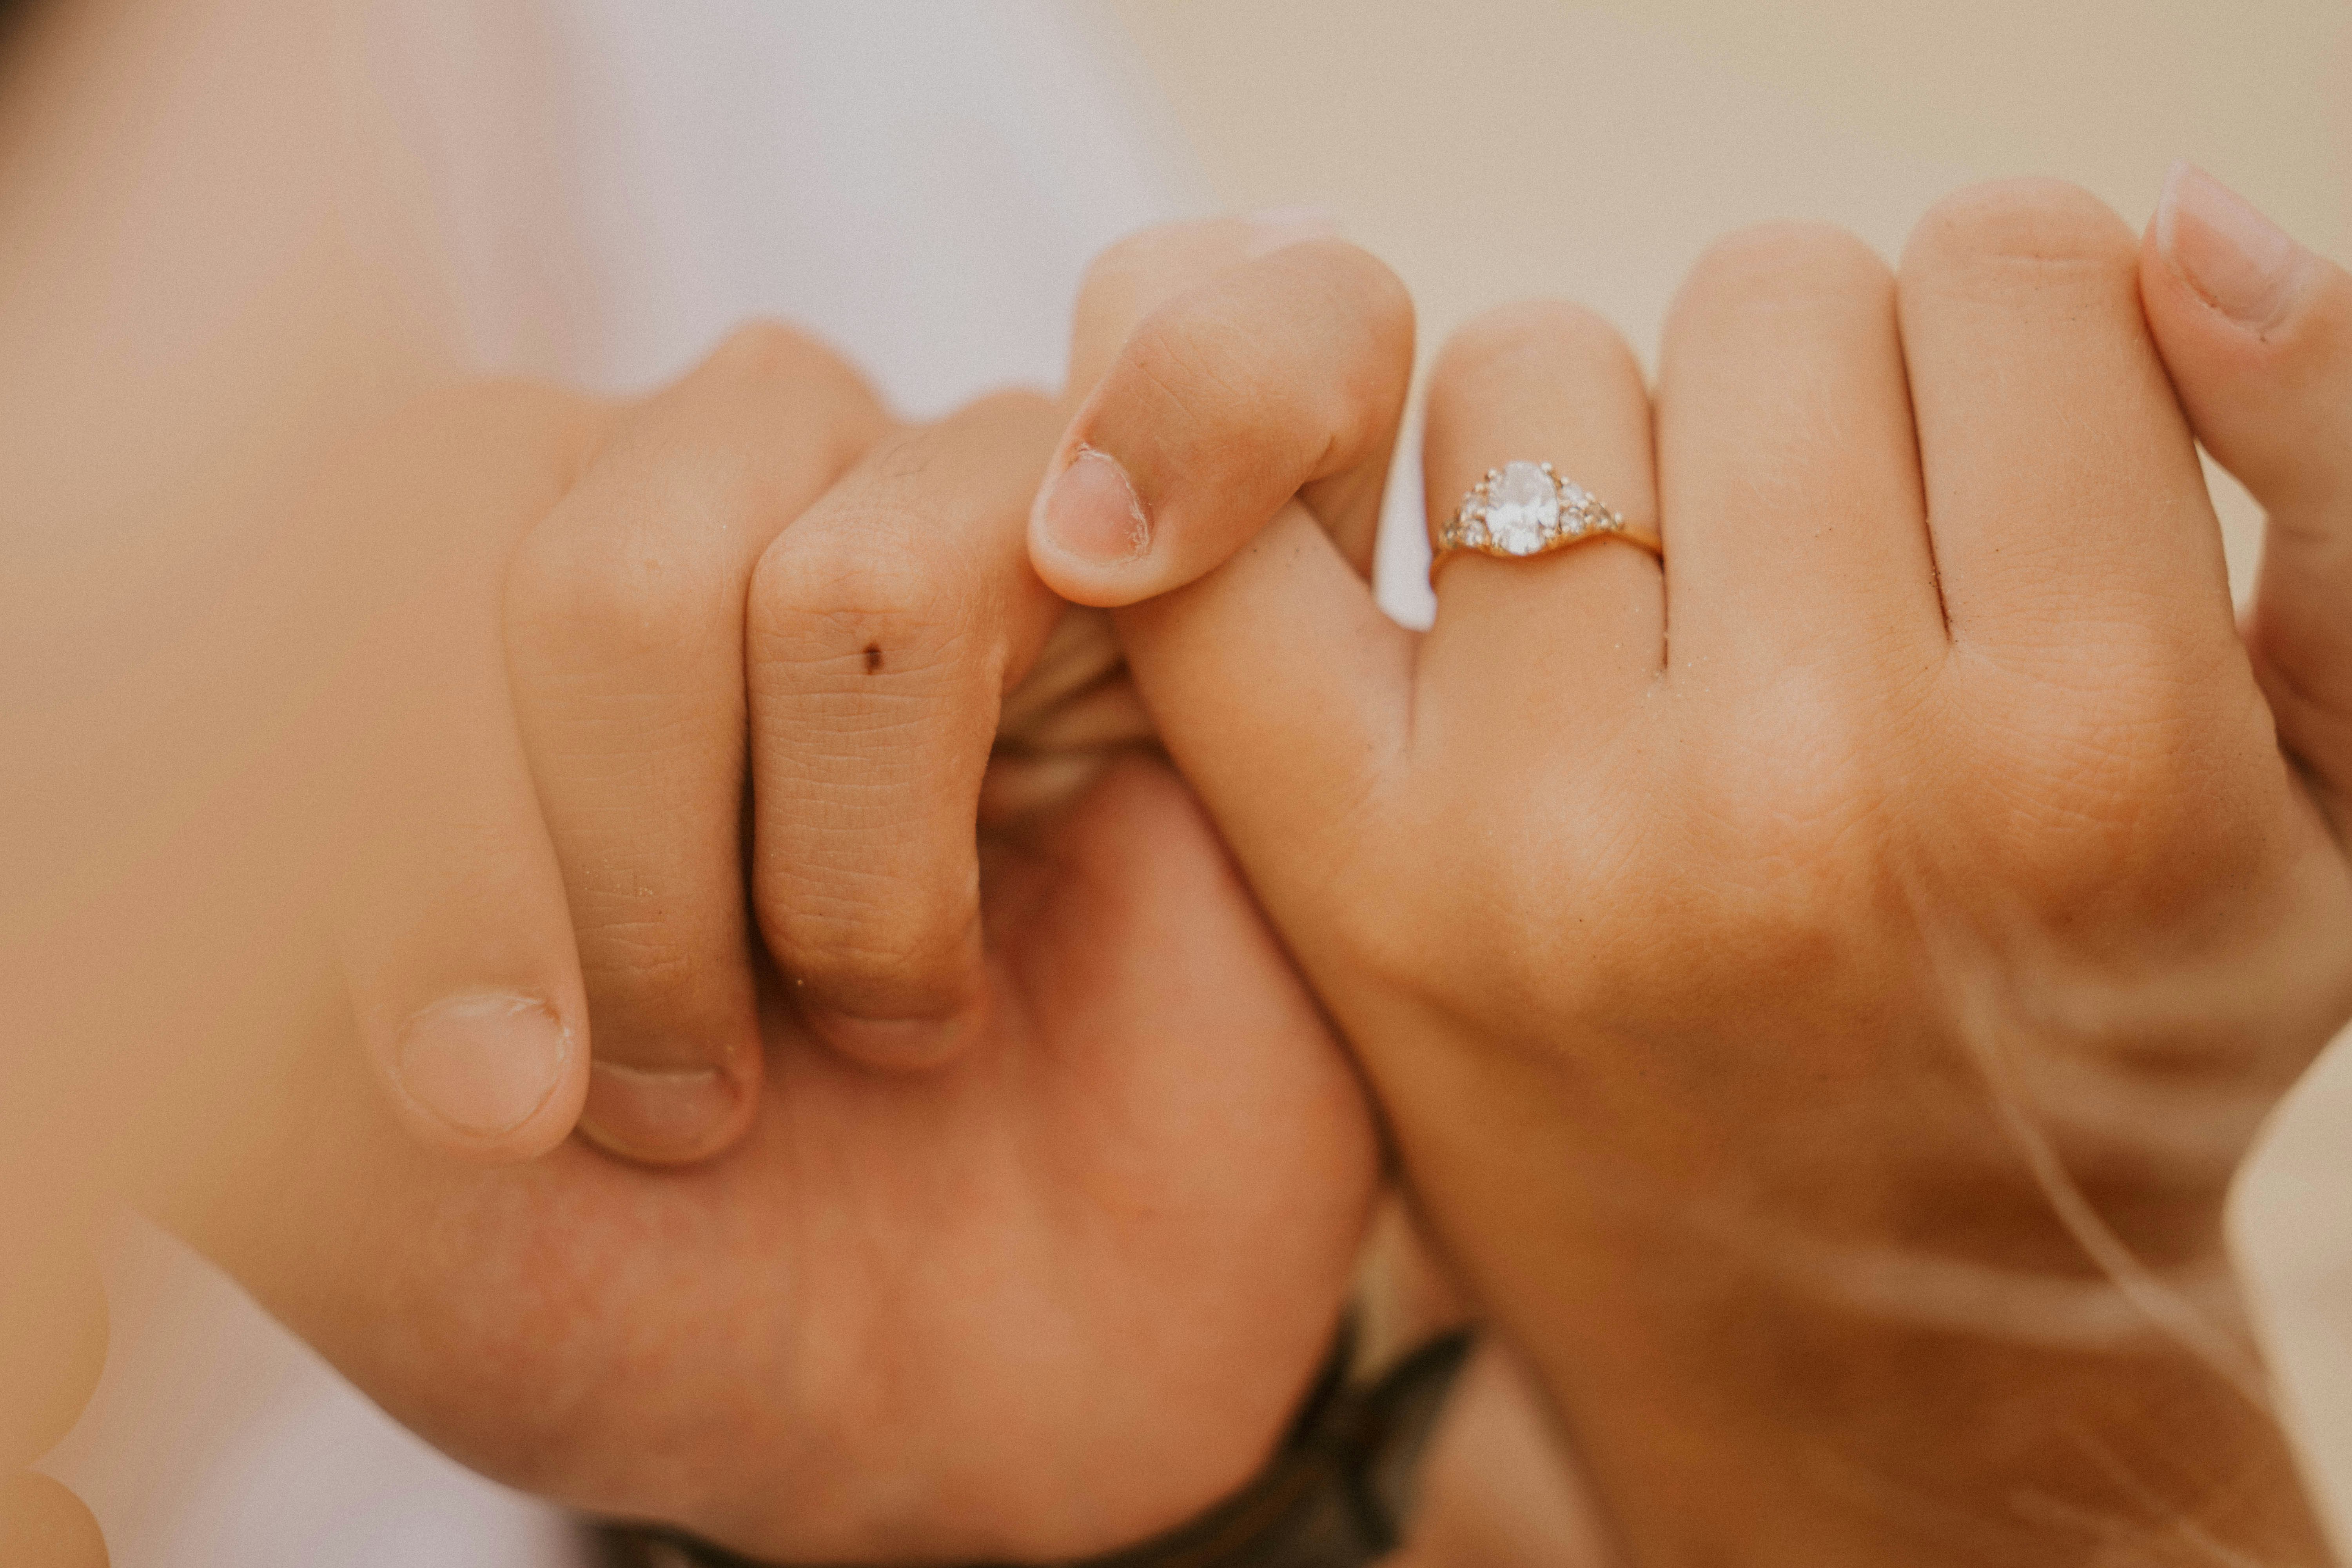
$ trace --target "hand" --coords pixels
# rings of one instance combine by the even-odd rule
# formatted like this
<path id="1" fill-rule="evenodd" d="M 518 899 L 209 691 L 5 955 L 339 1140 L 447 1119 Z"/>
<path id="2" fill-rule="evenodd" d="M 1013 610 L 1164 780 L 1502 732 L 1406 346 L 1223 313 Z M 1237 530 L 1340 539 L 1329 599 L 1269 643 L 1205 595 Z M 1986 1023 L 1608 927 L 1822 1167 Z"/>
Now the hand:
<path id="1" fill-rule="evenodd" d="M 2327 806 L 2351 776 L 2335 672 L 2277 723 L 2231 616 L 2218 535 L 2186 427 L 2140 314 L 2141 258 L 2113 215 L 2070 188 L 2032 183 L 1964 193 L 1923 222 L 1896 276 L 1843 234 L 1790 226 L 1738 236 L 1701 261 L 1670 320 L 1654 401 L 1615 333 L 1571 307 L 1517 307 L 1466 328 L 1433 373 L 1423 459 L 1433 525 L 1489 467 L 1544 458 L 1664 538 L 1665 562 L 1608 541 L 1528 562 L 1453 561 L 1425 638 L 1390 626 L 1307 504 L 1282 504 L 1309 467 L 1295 459 L 1222 491 L 1150 447 L 1222 371 L 1191 326 L 1215 289 L 1105 303 L 1086 343 L 1125 341 L 1064 439 L 1126 469 L 1145 531 L 1228 542 L 1273 519 L 1228 564 L 1120 617 L 1147 705 L 1366 1068 L 1441 1242 L 1531 1355 L 1635 1562 L 2055 1562 L 2188 1550 L 2306 1561 L 2320 1555 L 2225 1276 L 2220 1217 L 2230 1176 L 2265 1110 L 2352 1007 L 2352 875 Z M 2340 489 L 2287 489 L 2268 494 L 2335 598 L 2306 590 L 2292 673 L 2311 676 L 2315 605 L 2343 601 Z"/>
<path id="2" fill-rule="evenodd" d="M 398 1418 L 485 1472 L 602 1514 L 674 1522 L 762 1558 L 810 1561 L 1064 1557 L 1135 1542 L 1217 1500 L 1261 1464 L 1328 1343 L 1377 1173 L 1374 1137 L 1356 1080 L 1194 804 L 1164 764 L 1130 745 L 1132 713 L 1101 618 L 1067 622 L 1026 567 L 1022 521 L 1059 418 L 1036 397 L 991 398 L 932 429 L 891 434 L 811 506 L 781 505 L 799 354 L 753 341 L 618 420 L 547 394 L 503 392 L 427 416 L 379 461 L 346 466 L 387 509 L 361 521 L 384 536 L 521 541 L 503 606 L 521 737 L 589 973 L 637 986 L 625 1038 L 701 1040 L 730 1016 L 733 963 L 761 1048 L 756 1108 L 727 1153 L 657 1170 L 572 1141 L 530 1163 L 491 1169 L 453 1163 L 402 1133 L 346 1050 L 312 1047 L 289 1072 L 265 1147 L 203 1238 L 276 1311 Z M 744 928 L 731 831 L 748 763 L 754 948 Z M 465 779 L 476 758 L 455 742 L 420 762 Z M 1020 744 L 990 769 L 1000 701 Z M 701 572 L 691 551 L 725 545 L 730 573 Z M 507 907 L 471 894 L 446 902 L 457 918 Z M 574 475 L 551 498 L 513 475 Z M 446 857 L 485 887 L 498 866 Z M 634 948 L 677 963 L 600 963 Z M 375 474 L 434 474 L 395 492 Z M 474 952 L 453 924 L 438 951 Z"/>

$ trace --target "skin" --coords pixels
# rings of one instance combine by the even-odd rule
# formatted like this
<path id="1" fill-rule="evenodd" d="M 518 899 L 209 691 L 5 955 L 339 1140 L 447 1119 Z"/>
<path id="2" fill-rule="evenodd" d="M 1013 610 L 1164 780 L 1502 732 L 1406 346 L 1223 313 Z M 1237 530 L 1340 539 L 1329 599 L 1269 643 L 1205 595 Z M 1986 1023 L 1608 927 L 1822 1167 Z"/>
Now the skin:
<path id="1" fill-rule="evenodd" d="M 23 667 L 7 705 L 18 726 L 7 784 L 57 808 L 40 842 L 11 847 L 7 991 L 13 999 L 5 1154 L 13 1183 L 45 1193 L 82 1180 L 185 1190 L 218 1128 L 251 1111 L 248 1041 L 299 1035 L 359 1060 L 360 1035 L 331 1021 L 350 978 L 306 942 L 320 908 L 299 868 L 327 859 L 315 825 L 289 802 L 307 780 L 279 747 L 311 671 L 336 668 L 346 648 L 332 614 L 380 557 L 348 563 L 314 549 L 316 518 L 284 507 L 278 476 L 353 429 L 375 430 L 414 390 L 447 371 L 410 308 L 415 297 L 328 247 L 289 267 L 279 229 L 218 205 L 223 192 L 175 163 L 160 185 L 226 219 L 192 227 L 119 197 L 117 171 L 58 155 L 98 149 L 124 168 L 153 167 L 149 143 L 203 164 L 217 142 L 131 108 L 180 102 L 133 70 L 91 70 L 79 53 L 58 52 L 71 68 L 29 73 L 0 94 L 11 153 L 5 202 L 26 244 L 10 255 L 0 305 L 33 349 L 15 361 L 6 468 L 31 513 L 63 520 L 10 574 L 6 622 L 57 657 Z M 2291 596 L 2296 582 L 2342 596 L 2329 498 L 2344 492 L 2326 455 L 2347 450 L 2340 411 L 2352 405 L 2321 350 L 2341 343 L 2341 307 L 2312 305 L 2252 332 L 2221 331 L 2142 267 L 2145 306 L 2199 432 L 2296 526 L 2273 549 L 2284 569 L 2254 666 L 2297 763 L 2325 784 L 2324 738 L 2340 712 L 2323 592 Z M 323 161 L 341 147 L 294 115 L 294 125 L 231 126 L 236 192 L 315 199 L 315 178 L 249 178 L 257 153 Z M 305 56 L 230 105 L 234 114 L 330 98 L 336 77 Z M 311 31 L 279 24 L 324 10 L 286 6 L 222 50 L 243 64 L 299 53 Z M 372 183 L 362 177 L 326 205 L 341 222 L 282 226 L 348 237 Z M 124 234 L 153 239 L 151 271 L 91 264 Z M 264 538 L 293 545 L 294 573 L 244 574 Z M 267 280 L 219 300 L 175 285 L 189 277 Z M 140 356 L 89 355 L 103 333 L 142 345 Z M 89 5 L 78 16 L 175 15 L 176 8 Z M 179 36 L 135 38 L 156 59 L 180 54 Z M 236 636 L 187 637 L 185 605 L 212 612 L 195 629 Z M 1932 1377 L 1887 1391 L 1937 1397 Z M 1272 513 L 1230 510 L 1244 533 Z M 256 517 L 287 524 L 273 537 L 248 526 Z M 1311 491 L 1328 522 L 1345 510 Z M 125 325 L 125 300 L 152 313 Z"/>
<path id="2" fill-rule="evenodd" d="M 1924 219 L 1896 273 L 1834 231 L 1787 226 L 1734 236 L 1701 259 L 1671 317 L 1654 395 L 1610 329 L 1572 306 L 1520 306 L 1472 325 L 1439 358 L 1424 452 L 1433 523 L 1488 466 L 1538 454 L 1664 535 L 1666 563 L 1608 542 L 1529 563 L 1453 562 L 1425 638 L 1388 625 L 1310 507 L 1283 504 L 1345 395 L 1290 416 L 1194 394 L 1257 384 L 1205 348 L 1248 342 L 1231 288 L 1165 268 L 1150 236 L 1105 264 L 1129 308 L 1081 332 L 1076 381 L 1100 376 L 1052 470 L 1083 446 L 1121 464 L 1158 541 L 1262 531 L 1225 566 L 1120 618 L 1153 717 L 1372 1079 L 1438 1242 L 1528 1353 L 1628 1558 L 1637 1563 L 2324 1560 L 2228 1278 L 2220 1215 L 2230 1176 L 2269 1106 L 2352 1010 L 2352 876 L 2336 825 L 2352 760 L 2341 742 L 2342 488 L 2288 481 L 2213 434 L 2273 507 L 2274 552 L 2306 570 L 2268 574 L 2248 642 L 2232 624 L 2216 527 L 2150 319 L 2198 369 L 2311 368 L 2312 360 L 2200 342 L 2132 235 L 2079 191 L 2031 182 L 1963 192 Z M 1229 439 L 1270 470 L 1222 489 L 1193 479 Z M 1127 594 L 1038 548 L 1047 580 L 1104 604 Z M 2305 303 L 2340 346 L 2340 280 Z M 2229 395 L 2189 395 L 2202 431 Z"/>
<path id="3" fill-rule="evenodd" d="M 731 1150 L 689 1167 L 648 1167 L 571 1140 L 537 1161 L 491 1167 L 448 1160 L 412 1139 L 343 1045 L 333 998 L 233 1147 L 251 1152 L 186 1222 L 269 1306 L 399 1419 L 484 1472 L 599 1514 L 673 1522 L 760 1557 L 798 1562 L 1053 1558 L 1100 1551 L 1149 1536 L 1217 1500 L 1261 1464 L 1328 1343 L 1378 1174 L 1374 1139 L 1356 1079 L 1188 793 L 1134 737 L 1100 617 L 1076 621 L 1040 654 L 1061 613 L 1026 567 L 1023 512 L 1060 418 L 1042 399 L 1009 395 L 883 442 L 774 537 L 758 571 L 723 580 L 765 601 L 719 614 L 720 637 L 751 636 L 749 662 L 720 660 L 688 708 L 739 718 L 709 732 L 611 724 L 596 753 L 526 750 L 540 799 L 558 803 L 580 779 L 710 778 L 732 814 L 749 766 L 755 840 L 779 821 L 767 784 L 811 752 L 886 776 L 902 751 L 934 759 L 899 808 L 961 811 L 963 864 L 978 853 L 977 994 L 951 1058 L 875 1066 L 812 1031 L 805 994 L 735 926 L 733 957 L 751 975 L 761 1098 Z M 711 417 L 809 374 L 804 350 L 761 332 L 641 408 L 618 412 L 534 388 L 488 388 L 427 403 L 371 452 L 332 465 L 349 489 L 329 499 L 431 584 L 471 581 L 505 549 L 528 561 L 627 461 L 631 489 L 772 460 L 779 424 Z M 533 613 L 526 570 L 495 594 L 426 593 L 442 626 L 401 628 L 400 645 L 478 648 L 478 623 Z M 396 795 L 460 820 L 484 746 L 455 731 Z M 802 794 L 787 796 L 816 857 L 857 855 L 863 823 Z M 557 890 L 608 873 L 614 852 L 568 838 L 551 803 Z M 454 658 L 451 693 L 418 699 L 444 716 L 509 675 Z M 391 850 L 434 840 L 396 810 L 373 829 Z M 606 637 L 583 647 L 695 646 L 694 637 Z M 583 657 L 563 693 L 614 677 L 611 661 Z M 1013 750 L 990 767 L 1001 691 Z M 717 375 L 727 395 L 705 405 L 695 380 Z M 681 734 L 724 753 L 701 769 Z M 645 532 L 616 566 L 642 571 Z M 630 604 L 610 590 L 575 605 Z"/>
<path id="4" fill-rule="evenodd" d="M 47 1568 L 102 1568 L 108 1560 L 102 1535 L 88 1510 L 65 1486 L 28 1468 L 66 1436 L 97 1384 L 107 1357 L 108 1305 L 95 1259 L 83 1245 L 73 1216 L 51 1215 L 41 1225 L 16 1215 L 8 1229 L 9 1285 L 0 1295 L 0 1342 L 16 1373 L 0 1386 L 0 1561 Z"/>
<path id="5" fill-rule="evenodd" d="M 781 1555 L 1037 1555 L 1129 1541 L 1201 1505 L 1255 1466 L 1325 1348 L 1373 1173 L 1372 1135 L 1353 1075 L 1286 970 L 1244 986 L 1276 947 L 1165 772 L 1102 764 L 1137 734 L 1101 622 L 1057 637 L 1054 606 L 1009 572 L 1053 422 L 1032 405 L 1003 450 L 1027 453 L 1008 510 L 956 514 L 973 531 L 1002 521 L 994 578 L 918 573 L 912 585 L 989 615 L 909 627 L 939 605 L 827 587 L 811 529 L 756 583 L 770 546 L 895 429 L 860 387 L 786 333 L 752 333 L 694 382 L 628 408 L 452 383 L 469 353 L 408 126 L 387 119 L 375 6 L 90 0 L 45 7 L 4 63 L 0 320 L 11 342 L 0 457 L 29 530 L 0 585 L 1 618 L 38 658 L 0 661 L 0 793 L 40 825 L 7 847 L 0 1171 L 66 1222 L 123 1200 L 175 1216 L 404 1415 L 457 1451 L 591 1507 L 660 1516 Z M 570 1030 L 559 1080 L 525 1120 L 481 1136 L 435 1122 L 389 1068 L 406 1021 L 444 997 L 488 988 L 530 995 Z M 33 1329 L 32 1353 L 0 1357 L 0 1427 L 31 1430 L 80 1396 L 49 1374 L 81 1341 L 71 1322 Z M 599 1062 L 715 1082 L 715 1117 L 600 1113 Z M 888 444 L 917 494 L 862 491 L 865 519 L 943 517 L 977 487 L 968 463 Z M 871 1077 L 837 1015 L 895 1021 L 877 969 L 910 977 L 918 1078 Z M 873 925 L 808 919 L 839 890 L 786 875 L 793 864 L 874 865 L 919 817 L 930 828 L 864 900 Z M 896 1314 L 890 1399 L 845 1385 L 825 1350 Z M 833 674 L 855 675 L 843 724 L 898 701 L 933 719 L 845 741 L 826 715 Z M 1174 949 L 1224 980 L 1214 996 L 1173 997 L 1154 962 L 1078 964 Z M 713 733 L 613 725 L 599 754 L 593 709 L 643 715 L 668 693 Z M 599 1375 L 645 1342 L 691 1346 L 698 1367 L 617 1381 Z M 614 592 L 635 521 L 677 595 Z M 802 619 L 876 611 L 867 634 L 830 658 Z M 887 799 L 843 788 L 862 755 L 924 786 Z M 1149 1094 L 1196 1039 L 1241 1059 Z M 824 1227 L 827 1196 L 872 1218 L 873 1256 Z M 638 1479 L 641 1433 L 664 1423 L 693 1443 Z M 794 1498 L 840 1500 L 777 1524 L 785 1461 L 810 1455 Z M 784 999 L 755 954 L 772 937 L 805 985 Z M 949 934 L 908 966 L 898 910 Z M 841 1115 L 814 1128 L 775 1111 L 787 1089 Z M 1076 1323 L 1059 1342 L 1003 1337 L 1050 1311 Z M 635 802 L 629 828 L 603 834 L 631 784 L 679 782 Z M 750 1375 L 711 1323 L 730 1323 L 768 1360 Z M 733 650 L 697 667 L 590 655 Z M 943 1260 L 914 1290 L 889 1266 L 904 1255 Z M 1008 1411 L 1032 1410 L 1042 1449 L 1008 1440 Z M 580 1112 L 623 1162 L 569 1138 Z M 767 1228 L 719 1225 L 721 1184 L 735 1206 Z M 910 1430 L 939 1444 L 919 1469 L 904 1462 Z M 990 761 L 1005 697 L 1014 754 Z M 741 785 L 767 774 L 744 832 Z M 772 1120 L 754 1155 L 720 1155 Z"/>

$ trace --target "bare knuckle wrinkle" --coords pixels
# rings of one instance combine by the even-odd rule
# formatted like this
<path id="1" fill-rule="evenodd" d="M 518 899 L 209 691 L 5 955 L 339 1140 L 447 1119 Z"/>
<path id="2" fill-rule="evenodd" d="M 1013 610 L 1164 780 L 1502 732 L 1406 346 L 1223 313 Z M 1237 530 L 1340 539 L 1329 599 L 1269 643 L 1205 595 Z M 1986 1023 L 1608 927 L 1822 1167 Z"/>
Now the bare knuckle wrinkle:
<path id="1" fill-rule="evenodd" d="M 1155 319 L 1131 341 L 1124 367 L 1162 403 L 1161 418 L 1172 417 L 1186 435 L 1208 434 L 1219 437 L 1255 434 L 1263 419 L 1277 412 L 1286 388 L 1255 373 L 1258 344 L 1234 322 L 1218 317 L 1181 312 Z"/>
<path id="2" fill-rule="evenodd" d="M 527 543 L 510 572 L 508 595 L 510 625 L 524 637 L 565 647 L 593 647 L 604 661 L 667 664 L 718 636 L 731 638 L 740 616 L 739 579 L 696 542 L 664 534 L 652 527 L 633 526 L 616 530 L 536 536 Z"/>
<path id="3" fill-rule="evenodd" d="M 826 346 L 800 331 L 774 320 L 760 319 L 744 322 L 732 330 L 707 362 L 713 369 L 757 380 L 844 380 L 862 386 L 846 363 Z"/>
<path id="4" fill-rule="evenodd" d="M 2216 799 L 2240 786 L 2251 729 L 2215 725 L 2215 713 L 2192 688 L 2167 675 L 2117 676 L 2094 702 L 2063 693 L 2026 694 L 2005 707 L 1979 752 L 1974 791 L 1979 839 L 2021 887 L 2038 891 L 2062 909 L 2073 900 L 2133 891 L 2157 899 L 2210 879 L 2215 868 L 2260 851 L 2258 844 L 2233 841 L 2234 813 L 2213 809 Z"/>
<path id="5" fill-rule="evenodd" d="M 1605 320 L 1585 307 L 1556 300 L 1527 300 L 1492 308 L 1472 318 L 1451 335 L 1440 352 L 1432 384 L 1454 377 L 1474 378 L 1497 364 L 1524 358 L 1542 365 L 1591 363 L 1604 359 L 1631 357 L 1620 335 Z"/>
<path id="6" fill-rule="evenodd" d="M 707 955 L 688 949 L 658 922 L 638 925 L 611 925 L 598 931 L 582 943 L 583 974 L 593 999 L 624 992 L 655 1018 L 689 1017 L 702 999 L 710 968 Z"/>
<path id="7" fill-rule="evenodd" d="M 2126 283 L 2136 288 L 2138 247 L 2135 235 L 2112 210 L 2082 188 L 2050 178 L 1980 184 L 1947 197 L 1930 209 L 1912 236 L 1902 264 L 1905 283 L 1990 303 L 2009 303 L 2068 283 L 2104 291 Z"/>
<path id="8" fill-rule="evenodd" d="M 821 454 L 824 466 L 836 472 L 847 467 L 882 430 L 887 419 L 877 395 L 856 368 L 829 346 L 791 326 L 763 319 L 738 326 L 689 378 L 712 381 L 742 408 L 767 410 L 786 421 L 789 440 L 802 454 Z M 744 472 L 752 481 L 773 468 L 774 452 L 745 454 Z M 762 492 L 751 498 L 751 506 L 763 508 L 769 500 Z"/>
<path id="9" fill-rule="evenodd" d="M 952 1001 L 953 984 L 947 978 L 957 971 L 976 915 L 976 900 L 948 899 L 893 878 L 831 879 L 803 877 L 779 891 L 762 910 L 762 928 L 781 963 L 796 981 L 832 997 L 892 995 L 921 1011 L 923 1003 L 909 1000 L 936 994 L 942 1008 Z"/>
<path id="10" fill-rule="evenodd" d="M 969 588 L 874 531 L 854 527 L 827 530 L 824 541 L 794 545 L 783 541 L 761 562 L 751 586 L 751 631 L 753 664 L 858 678 L 861 690 L 905 689 L 910 679 L 985 652 L 980 644 L 983 609 Z"/>
<path id="11" fill-rule="evenodd" d="M 1855 236 L 1834 226 L 1813 223 L 1780 222 L 1749 226 L 1712 243 L 1694 266 L 1676 303 L 1676 314 L 1702 305 L 1843 297 L 1857 288 L 1883 288 L 1888 275 L 1885 263 Z"/>

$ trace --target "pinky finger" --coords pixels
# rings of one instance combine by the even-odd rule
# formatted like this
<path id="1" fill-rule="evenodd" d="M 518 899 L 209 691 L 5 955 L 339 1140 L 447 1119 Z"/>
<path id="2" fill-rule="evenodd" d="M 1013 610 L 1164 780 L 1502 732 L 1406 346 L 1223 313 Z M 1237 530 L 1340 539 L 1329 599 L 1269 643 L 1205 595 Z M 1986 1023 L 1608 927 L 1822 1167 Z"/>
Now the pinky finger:
<path id="1" fill-rule="evenodd" d="M 2250 650 L 2285 746 L 2317 779 L 2340 832 L 2352 828 L 2345 807 L 2352 796 L 2352 275 L 2299 245 L 2250 205 L 2200 171 L 2182 163 L 2170 175 L 2141 256 L 2141 293 L 2151 329 L 2195 433 L 2216 460 L 2242 481 L 2269 514 L 2261 577 L 2249 628 Z"/>

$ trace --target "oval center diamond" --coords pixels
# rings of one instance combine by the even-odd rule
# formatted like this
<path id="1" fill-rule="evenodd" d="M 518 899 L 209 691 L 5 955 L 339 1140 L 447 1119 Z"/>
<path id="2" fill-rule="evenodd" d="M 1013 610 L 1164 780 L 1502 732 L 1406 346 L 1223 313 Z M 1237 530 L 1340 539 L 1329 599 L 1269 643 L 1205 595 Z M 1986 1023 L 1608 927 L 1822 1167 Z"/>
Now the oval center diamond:
<path id="1" fill-rule="evenodd" d="M 1489 484 L 1484 512 L 1486 530 L 1495 548 L 1513 555 L 1532 554 L 1543 547 L 1547 534 L 1556 528 L 1559 518 L 1559 498 L 1553 480 L 1537 463 L 1516 461 L 1506 465 Z"/>

